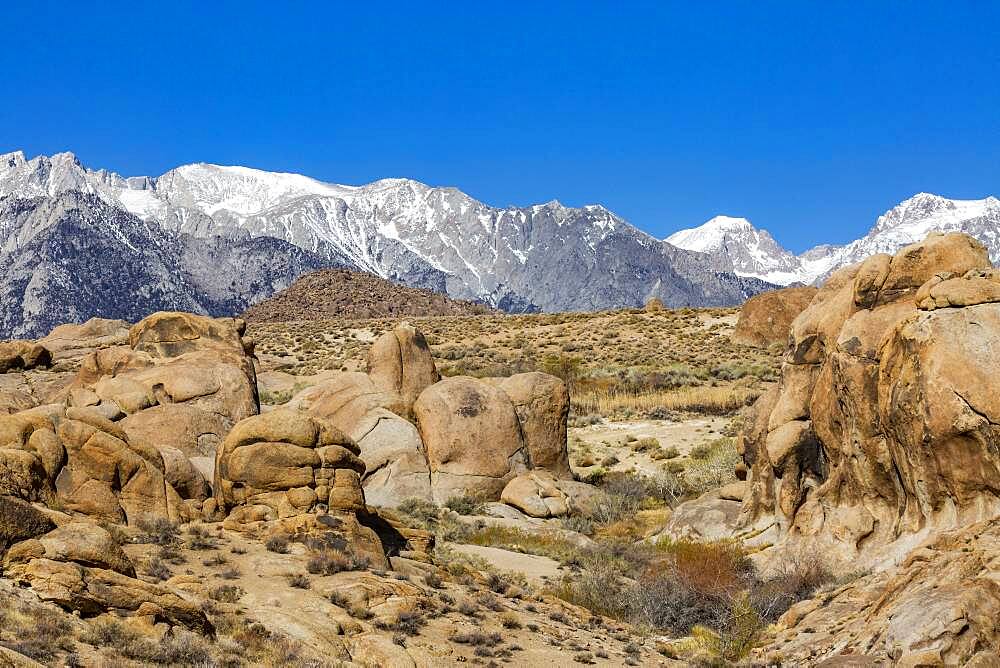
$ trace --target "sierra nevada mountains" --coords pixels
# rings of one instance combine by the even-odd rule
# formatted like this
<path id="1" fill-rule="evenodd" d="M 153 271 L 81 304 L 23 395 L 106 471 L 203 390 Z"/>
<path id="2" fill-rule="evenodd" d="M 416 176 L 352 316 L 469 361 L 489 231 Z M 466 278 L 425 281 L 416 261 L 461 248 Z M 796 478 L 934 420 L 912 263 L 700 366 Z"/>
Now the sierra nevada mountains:
<path id="1" fill-rule="evenodd" d="M 903 246 L 923 240 L 931 231 L 967 233 L 985 243 L 994 263 L 1000 261 L 1000 200 L 994 197 L 977 200 L 953 200 L 927 193 L 920 193 L 906 200 L 880 216 L 867 235 L 844 246 L 820 245 L 797 256 L 781 247 L 765 230 L 754 228 L 747 219 L 718 216 L 698 227 L 677 232 L 667 238 L 667 242 L 684 249 L 714 255 L 730 265 L 738 275 L 759 278 L 768 282 L 783 285 L 799 282 L 809 284 L 821 281 L 836 269 L 858 262 L 875 253 L 895 253 Z"/>
<path id="2" fill-rule="evenodd" d="M 820 246 L 797 256 L 743 218 L 719 217 L 659 241 L 599 205 L 570 208 L 555 201 L 530 207 L 491 207 L 454 188 L 435 188 L 409 179 L 385 179 L 357 187 L 325 183 L 305 176 L 206 164 L 184 165 L 156 177 L 123 177 L 108 170 L 87 168 L 70 152 L 27 159 L 21 151 L 0 155 L 0 277 L 7 289 L 0 296 L 0 336 L 30 336 L 44 333 L 53 324 L 96 316 L 135 319 L 155 310 L 178 309 L 215 315 L 233 315 L 289 286 L 299 275 L 316 269 L 340 267 L 364 271 L 401 284 L 428 289 L 509 311 L 593 310 L 638 306 L 654 296 L 670 306 L 737 305 L 753 294 L 781 284 L 817 282 L 837 268 L 924 238 L 929 230 L 964 230 L 986 243 L 994 260 L 1000 259 L 1000 202 L 994 198 L 962 202 L 921 193 L 884 214 L 865 237 L 844 246 Z"/>
<path id="3" fill-rule="evenodd" d="M 601 206 L 566 207 L 555 201 L 530 207 L 492 208 L 453 188 L 434 188 L 408 179 L 387 179 L 361 186 L 332 185 L 299 175 L 203 164 L 184 165 L 157 177 L 123 177 L 110 171 L 88 169 L 70 152 L 27 159 L 21 151 L 0 155 L 0 277 L 9 288 L 0 297 L 0 336 L 43 334 L 49 324 L 96 315 L 129 319 L 137 312 L 174 308 L 218 315 L 237 313 L 290 284 L 298 274 L 321 267 L 344 267 L 366 271 L 397 282 L 447 293 L 450 297 L 477 300 L 508 311 L 590 310 L 640 305 L 655 296 L 668 305 L 732 305 L 772 286 L 757 278 L 737 276 L 727 258 L 681 249 L 644 233 Z"/>

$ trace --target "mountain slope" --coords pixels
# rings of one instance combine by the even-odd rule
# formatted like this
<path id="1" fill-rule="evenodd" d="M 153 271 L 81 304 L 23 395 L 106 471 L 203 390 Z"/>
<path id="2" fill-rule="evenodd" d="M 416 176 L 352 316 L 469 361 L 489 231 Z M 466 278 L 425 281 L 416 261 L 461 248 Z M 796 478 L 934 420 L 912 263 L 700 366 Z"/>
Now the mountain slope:
<path id="1" fill-rule="evenodd" d="M 328 269 L 308 273 L 301 276 L 289 287 L 247 309 L 241 316 L 249 322 L 259 323 L 335 319 L 359 319 L 410 316 L 476 315 L 493 312 L 489 307 L 473 302 L 454 300 L 430 290 L 399 285 L 370 274 L 346 269 Z"/>
<path id="2" fill-rule="evenodd" d="M 667 305 L 735 304 L 769 286 L 758 281 L 732 276 L 730 265 L 703 254 L 683 251 L 652 238 L 602 207 L 567 208 L 556 202 L 529 207 L 492 208 L 453 188 L 435 188 L 407 179 L 387 179 L 356 187 L 323 183 L 303 176 L 203 164 L 181 166 L 158 177 L 125 178 L 103 170 L 88 170 L 71 153 L 27 160 L 21 152 L 0 156 L 0 193 L 51 196 L 69 189 L 89 192 L 167 230 L 199 238 L 270 237 L 284 240 L 306 251 L 397 282 L 446 292 L 455 298 L 480 300 L 506 310 L 580 310 L 640 305 L 650 297 L 660 297 Z"/>
<path id="3" fill-rule="evenodd" d="M 775 284 L 787 284 L 798 280 L 801 272 L 801 262 L 791 253 L 780 246 L 767 231 L 753 227 L 747 219 L 724 216 L 716 216 L 699 227 L 680 231 L 668 237 L 665 241 L 683 249 L 723 256 L 730 262 L 736 275 L 756 277 Z"/>
<path id="4" fill-rule="evenodd" d="M 228 240 L 216 237 L 196 241 L 186 235 L 176 235 L 106 203 L 94 194 L 66 192 L 54 196 L 25 199 L 8 196 L 0 199 L 0 279 L 5 287 L 0 297 L 0 337 L 36 337 L 65 322 L 80 322 L 95 316 L 135 321 L 156 310 L 182 310 L 215 315 L 230 315 L 290 284 L 302 272 L 330 265 L 329 261 L 276 239 Z"/>

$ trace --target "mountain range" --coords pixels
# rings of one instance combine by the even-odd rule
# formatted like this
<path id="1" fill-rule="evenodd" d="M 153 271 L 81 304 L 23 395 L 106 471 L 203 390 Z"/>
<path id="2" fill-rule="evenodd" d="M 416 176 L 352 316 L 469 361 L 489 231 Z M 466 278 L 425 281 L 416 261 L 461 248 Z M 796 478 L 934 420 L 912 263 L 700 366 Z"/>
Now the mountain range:
<path id="1" fill-rule="evenodd" d="M 987 243 L 995 260 L 1000 254 L 1000 203 L 995 199 L 959 201 L 921 193 L 882 215 L 867 236 L 844 246 L 820 246 L 797 256 L 743 218 L 717 217 L 700 226 L 658 240 L 601 206 L 567 207 L 555 201 L 528 207 L 491 207 L 454 188 L 433 187 L 408 179 L 385 179 L 357 187 L 326 183 L 301 175 L 198 163 L 178 167 L 156 177 L 125 177 L 103 169 L 89 169 L 71 152 L 28 159 L 21 151 L 0 155 L 0 276 L 7 288 L 0 296 L 0 336 L 32 336 L 44 333 L 52 324 L 96 316 L 134 319 L 156 309 L 181 309 L 216 315 L 233 315 L 289 286 L 299 275 L 322 267 L 360 270 L 400 284 L 428 289 L 512 312 L 590 310 L 639 306 L 654 296 L 669 306 L 734 306 L 752 295 L 779 285 L 816 282 L 837 268 L 876 252 L 891 252 L 935 229 L 967 231 Z"/>
<path id="2" fill-rule="evenodd" d="M 794 283 L 813 284 L 821 281 L 835 269 L 855 263 L 875 253 L 894 253 L 903 246 L 922 240 L 932 231 L 968 233 L 986 244 L 994 263 L 1000 262 L 1000 200 L 992 196 L 978 200 L 955 200 L 928 193 L 919 193 L 897 205 L 879 217 L 875 224 L 865 236 L 845 245 L 820 245 L 797 256 L 780 246 L 766 230 L 755 228 L 747 219 L 718 216 L 698 227 L 679 231 L 666 238 L 667 242 L 680 248 L 713 255 L 738 275 L 757 278 L 774 284 L 787 285 Z"/>
<path id="3" fill-rule="evenodd" d="M 207 314 L 234 314 L 290 284 L 299 273 L 322 267 L 347 267 L 411 286 L 427 288 L 508 311 L 592 310 L 641 305 L 653 296 L 672 306 L 738 304 L 751 295 L 774 286 L 755 278 L 740 277 L 715 256 L 680 249 L 646 234 L 601 206 L 566 207 L 555 201 L 530 207 L 491 208 L 454 188 L 435 188 L 407 179 L 385 179 L 361 186 L 328 184 L 300 175 L 203 164 L 184 165 L 156 177 L 123 177 L 110 171 L 88 169 L 71 152 L 27 159 L 21 151 L 0 155 L 0 275 L 11 288 L 0 299 L 0 334 L 26 336 L 43 332 L 48 322 L 45 311 L 64 310 L 57 321 L 109 314 L 128 319 L 132 310 L 170 304 Z M 70 299 L 71 288 L 84 289 L 73 276 L 86 277 L 87 298 Z M 59 257 L 35 249 L 59 246 Z"/>

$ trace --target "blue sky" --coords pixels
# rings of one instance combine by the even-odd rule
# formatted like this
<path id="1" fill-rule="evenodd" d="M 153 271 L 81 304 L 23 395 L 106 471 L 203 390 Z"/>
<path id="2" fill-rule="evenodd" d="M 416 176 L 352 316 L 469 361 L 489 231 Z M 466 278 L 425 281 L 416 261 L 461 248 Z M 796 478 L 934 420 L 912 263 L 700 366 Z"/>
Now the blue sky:
<path id="1" fill-rule="evenodd" d="M 185 162 L 201 161 L 300 172 L 328 181 L 355 183 L 401 175 L 436 185 L 453 185 L 492 205 L 521 205 L 557 199 L 567 204 L 601 203 L 658 237 L 721 213 L 748 217 L 795 251 L 821 242 L 844 242 L 863 233 L 883 210 L 921 190 L 964 199 L 1000 193 L 1000 42 L 995 36 L 1000 12 L 996 3 L 865 2 L 447 3 L 241 2 L 4 3 L 5 36 L 0 53 L 0 152 L 22 147 L 30 156 L 71 149 L 87 164 L 128 174 L 157 174 Z"/>

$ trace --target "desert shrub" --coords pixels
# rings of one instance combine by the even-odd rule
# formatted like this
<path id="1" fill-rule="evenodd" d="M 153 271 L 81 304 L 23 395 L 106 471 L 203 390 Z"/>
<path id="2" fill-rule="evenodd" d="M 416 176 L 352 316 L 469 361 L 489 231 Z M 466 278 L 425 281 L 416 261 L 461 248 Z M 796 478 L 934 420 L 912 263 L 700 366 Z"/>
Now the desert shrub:
<path id="1" fill-rule="evenodd" d="M 174 543 L 178 540 L 179 531 L 177 525 L 164 517 L 147 515 L 142 517 L 138 520 L 136 525 L 140 532 L 138 539 L 139 542 L 159 545 L 169 545 Z"/>
<path id="2" fill-rule="evenodd" d="M 170 570 L 161 558 L 155 557 L 150 559 L 145 568 L 145 575 L 158 582 L 166 580 L 170 578 L 172 574 Z"/>
<path id="3" fill-rule="evenodd" d="M 561 524 L 562 528 L 570 531 L 574 531 L 588 536 L 594 534 L 594 524 L 592 520 L 587 517 L 579 516 L 570 516 L 562 519 Z"/>
<path id="4" fill-rule="evenodd" d="M 301 589 L 309 589 L 311 586 L 310 579 L 304 574 L 299 573 L 290 575 L 288 580 L 291 587 Z"/>
<path id="5" fill-rule="evenodd" d="M 480 500 L 470 496 L 466 495 L 464 496 L 454 496 L 448 499 L 445 503 L 446 507 L 461 515 L 479 515 L 483 513 L 484 505 Z"/>
<path id="6" fill-rule="evenodd" d="M 735 480 L 734 466 L 740 461 L 740 457 L 736 450 L 734 438 L 724 437 L 712 442 L 699 449 L 697 453 L 693 450 L 691 454 L 692 460 L 687 466 L 684 471 L 683 479 L 689 494 L 698 495 L 707 491 L 721 486 Z"/>
<path id="7" fill-rule="evenodd" d="M 215 587 L 209 591 L 209 597 L 213 600 L 226 603 L 235 603 L 243 596 L 244 592 L 240 587 L 230 584 L 226 584 Z"/>
<path id="8" fill-rule="evenodd" d="M 402 501 L 397 508 L 398 512 L 416 521 L 415 523 L 422 528 L 428 529 L 436 522 L 440 514 L 438 506 L 433 503 L 417 497 L 412 497 Z"/>
<path id="9" fill-rule="evenodd" d="M 0 642 L 2 645 L 38 661 L 51 662 L 60 652 L 72 650 L 73 627 L 62 613 L 46 607 L 21 603 L 11 609 L 0 612 L 0 634 L 9 633 L 10 640 Z"/>
<path id="10" fill-rule="evenodd" d="M 283 535 L 277 534 L 269 537 L 265 543 L 265 547 L 268 551 L 280 554 L 287 554 L 289 550 L 289 538 Z"/>

